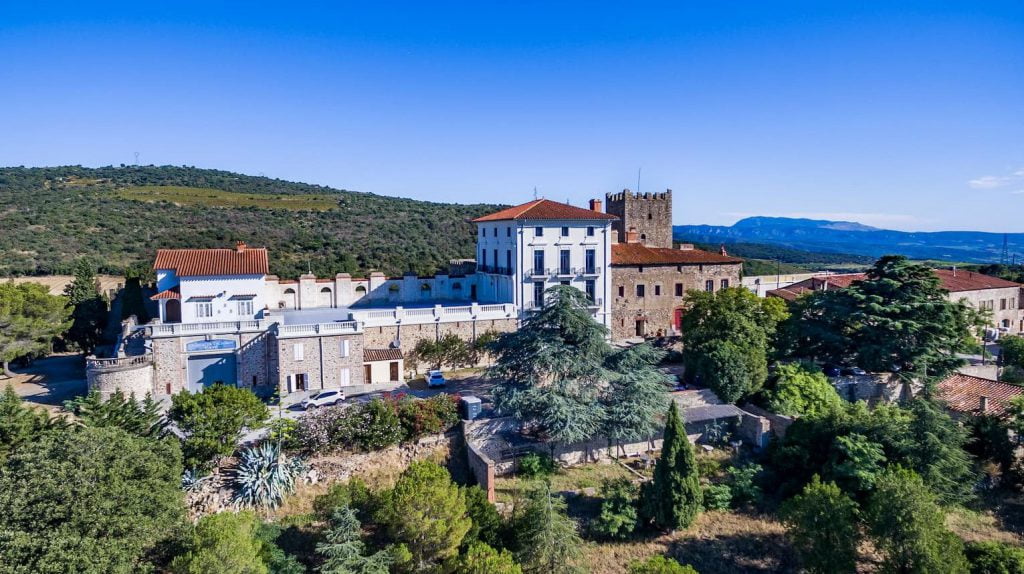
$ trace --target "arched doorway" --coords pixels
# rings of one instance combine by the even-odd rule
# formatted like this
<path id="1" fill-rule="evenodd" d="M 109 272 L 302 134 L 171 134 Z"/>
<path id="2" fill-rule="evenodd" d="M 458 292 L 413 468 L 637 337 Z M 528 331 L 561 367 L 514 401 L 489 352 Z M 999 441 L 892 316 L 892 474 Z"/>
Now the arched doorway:
<path id="1" fill-rule="evenodd" d="M 165 315 L 164 322 L 169 323 L 180 323 L 181 319 L 181 304 L 179 300 L 175 299 L 169 299 L 165 305 Z"/>
<path id="2" fill-rule="evenodd" d="M 284 309 L 295 309 L 297 306 L 297 295 L 295 289 L 291 288 L 287 288 L 283 293 L 283 297 L 282 301 Z"/>
<path id="3" fill-rule="evenodd" d="M 318 301 L 318 307 L 334 307 L 333 294 L 331 288 L 327 287 L 323 287 L 320 291 Z"/>

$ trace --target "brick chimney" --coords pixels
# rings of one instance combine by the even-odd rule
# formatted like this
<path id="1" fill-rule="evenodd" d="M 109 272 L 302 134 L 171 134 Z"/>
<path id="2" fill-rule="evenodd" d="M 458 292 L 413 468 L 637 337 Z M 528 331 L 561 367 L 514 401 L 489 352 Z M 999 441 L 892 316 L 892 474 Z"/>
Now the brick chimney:
<path id="1" fill-rule="evenodd" d="M 979 396 L 979 411 L 983 414 L 988 411 L 989 400 L 989 396 Z"/>
<path id="2" fill-rule="evenodd" d="M 640 243 L 638 233 L 635 227 L 631 227 L 626 234 L 626 243 Z"/>
<path id="3" fill-rule="evenodd" d="M 590 199 L 589 204 L 590 210 L 595 212 L 602 213 L 602 200 L 598 199 Z"/>
<path id="4" fill-rule="evenodd" d="M 245 251 L 246 247 L 247 247 L 245 242 L 241 241 L 237 241 L 236 244 L 236 252 L 240 253 L 244 251 Z"/>

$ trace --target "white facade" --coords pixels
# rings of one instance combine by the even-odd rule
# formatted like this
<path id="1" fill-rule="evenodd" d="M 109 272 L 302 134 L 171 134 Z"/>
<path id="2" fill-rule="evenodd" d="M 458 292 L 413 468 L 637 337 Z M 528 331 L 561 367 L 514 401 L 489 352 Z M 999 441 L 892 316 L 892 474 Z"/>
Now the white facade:
<path id="1" fill-rule="evenodd" d="M 159 299 L 160 318 L 162 322 L 203 323 L 260 319 L 267 304 L 265 293 L 265 275 L 222 275 L 178 277 L 173 270 L 157 270 L 157 289 L 161 292 L 177 288 L 180 296 L 176 299 Z M 180 305 L 180 314 L 175 314 L 174 305 Z"/>
<path id="2" fill-rule="evenodd" d="M 478 283 L 481 296 L 496 301 L 511 302 L 524 312 L 542 306 L 544 290 L 560 284 L 572 286 L 590 295 L 596 319 L 610 328 L 611 279 L 609 269 L 611 258 L 611 222 L 607 219 L 581 220 L 536 220 L 523 219 L 515 220 L 477 222 L 477 270 L 481 279 Z"/>

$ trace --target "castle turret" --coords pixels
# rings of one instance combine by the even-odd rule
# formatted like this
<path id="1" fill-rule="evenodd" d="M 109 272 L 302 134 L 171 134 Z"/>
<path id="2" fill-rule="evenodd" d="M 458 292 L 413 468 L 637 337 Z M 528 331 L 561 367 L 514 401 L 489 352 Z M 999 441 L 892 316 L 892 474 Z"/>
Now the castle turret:
<path id="1" fill-rule="evenodd" d="M 627 230 L 636 229 L 639 242 L 651 247 L 672 247 L 672 191 L 653 193 L 633 193 L 628 188 L 619 193 L 606 194 L 607 212 L 620 218 L 612 223 L 613 231 L 617 234 L 619 243 L 627 242 Z"/>

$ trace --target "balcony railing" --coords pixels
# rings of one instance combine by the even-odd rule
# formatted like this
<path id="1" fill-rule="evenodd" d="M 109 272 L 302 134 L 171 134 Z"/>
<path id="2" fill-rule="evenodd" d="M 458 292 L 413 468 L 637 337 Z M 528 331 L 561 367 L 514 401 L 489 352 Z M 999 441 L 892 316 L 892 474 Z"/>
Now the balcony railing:
<path id="1" fill-rule="evenodd" d="M 601 275 L 601 267 L 584 267 L 576 270 L 577 274 L 582 275 Z"/>
<path id="2" fill-rule="evenodd" d="M 148 330 L 151 336 L 172 336 L 198 334 L 229 333 L 257 331 L 262 331 L 268 329 L 271 322 L 260 320 L 248 320 L 244 321 L 215 322 L 203 323 L 168 323 L 144 325 L 139 328 Z"/>
<path id="3" fill-rule="evenodd" d="M 577 274 L 577 270 L 567 266 L 565 267 L 560 267 L 557 271 L 557 275 L 564 277 L 569 276 L 573 276 Z"/>
<path id="4" fill-rule="evenodd" d="M 512 275 L 512 269 L 508 267 L 495 266 L 491 265 L 477 265 L 477 271 L 485 273 L 508 275 Z"/>
<path id="5" fill-rule="evenodd" d="M 153 363 L 153 353 L 147 353 L 147 354 L 123 357 L 109 358 L 86 357 L 86 366 L 87 370 L 102 369 L 119 369 L 123 368 L 145 366 Z"/>
<path id="6" fill-rule="evenodd" d="M 362 323 L 355 321 L 344 321 L 338 322 L 298 325 L 278 325 L 278 338 L 284 338 L 306 336 L 340 334 L 353 334 L 362 332 Z"/>
<path id="7" fill-rule="evenodd" d="M 552 275 L 552 270 L 547 268 L 543 269 L 535 269 L 537 268 L 528 270 L 526 275 L 530 277 L 546 277 Z"/>
<path id="8" fill-rule="evenodd" d="M 603 298 L 598 298 L 596 299 L 588 302 L 588 307 L 593 308 L 598 308 L 603 307 Z"/>

